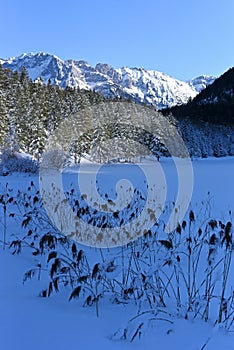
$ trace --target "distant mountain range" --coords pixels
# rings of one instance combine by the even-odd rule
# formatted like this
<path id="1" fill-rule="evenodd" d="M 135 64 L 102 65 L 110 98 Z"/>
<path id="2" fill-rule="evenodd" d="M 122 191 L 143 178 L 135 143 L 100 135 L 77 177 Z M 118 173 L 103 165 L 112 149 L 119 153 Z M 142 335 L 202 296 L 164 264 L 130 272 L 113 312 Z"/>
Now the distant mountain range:
<path id="1" fill-rule="evenodd" d="M 134 68 L 124 67 L 116 69 L 107 64 L 98 63 L 94 68 L 87 61 L 66 60 L 64 61 L 54 55 L 40 52 L 35 54 L 31 53 L 7 59 L 0 59 L 0 62 L 4 68 L 21 71 L 22 67 L 26 68 L 32 80 L 36 80 L 40 78 L 46 83 L 51 82 L 51 84 L 58 85 L 64 88 L 68 86 L 87 90 L 90 89 L 101 93 L 104 97 L 113 98 L 118 97 L 130 100 L 153 105 L 160 109 L 166 108 L 186 103 L 193 98 L 204 89 L 215 81 L 216 77 L 203 75 L 186 82 L 178 80 L 158 71 L 151 70 L 147 70 L 143 68 Z"/>
<path id="2" fill-rule="evenodd" d="M 83 61 L 75 62 L 64 62 L 53 56 L 46 54 L 31 54 L 1 62 L 5 68 L 0 67 L 0 148 L 18 149 L 39 158 L 43 151 L 49 134 L 67 117 L 77 112 L 89 102 L 96 104 L 106 101 L 102 95 L 115 97 L 120 96 L 136 101 L 149 103 L 149 91 L 152 85 L 160 87 L 152 99 L 154 106 L 146 110 L 164 107 L 161 111 L 164 116 L 177 127 L 189 152 L 192 157 L 206 157 L 210 156 L 221 157 L 234 155 L 234 66 L 212 82 L 214 78 L 200 77 L 186 83 L 180 82 L 161 73 L 143 70 L 143 68 L 131 68 L 114 69 L 107 65 L 99 64 L 93 68 Z M 93 132 L 80 141 L 74 140 L 71 146 L 71 152 L 75 158 L 78 151 L 89 153 L 89 142 L 85 142 L 100 134 Z M 67 88 L 63 90 L 57 86 L 79 86 L 80 89 Z M 181 104 L 182 100 L 177 98 L 179 93 L 188 103 Z M 31 81 L 23 67 L 27 69 L 31 77 L 36 82 Z M 141 141 L 148 140 L 148 136 L 140 135 Z M 152 132 L 155 132 L 157 124 L 151 124 Z M 79 75 L 74 76 L 79 72 L 74 66 L 82 67 L 82 75 L 80 68 Z M 51 84 L 42 84 L 40 77 L 47 83 L 51 80 Z M 166 134 L 171 132 L 162 125 Z M 166 155 L 162 148 L 156 149 Z M 19 74 L 14 73 L 15 69 L 22 72 Z M 92 92 L 99 89 L 102 94 Z M 168 101 L 169 95 L 173 95 L 173 99 Z M 138 97 L 141 90 L 142 100 Z M 176 105 L 170 107 L 171 102 Z M 191 93 L 186 95 L 185 90 Z M 88 120 L 88 124 L 93 122 Z"/>

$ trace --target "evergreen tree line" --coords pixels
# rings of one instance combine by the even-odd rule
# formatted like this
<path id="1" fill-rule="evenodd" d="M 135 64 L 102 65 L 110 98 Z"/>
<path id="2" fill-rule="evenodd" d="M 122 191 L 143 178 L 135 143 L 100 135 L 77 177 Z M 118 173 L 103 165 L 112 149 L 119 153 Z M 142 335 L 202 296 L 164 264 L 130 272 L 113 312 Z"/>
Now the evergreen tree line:
<path id="1" fill-rule="evenodd" d="M 168 109 L 164 118 L 160 112 L 156 113 L 153 107 L 145 106 L 145 111 L 142 115 L 142 124 L 139 118 L 129 120 L 126 115 L 126 120 L 118 119 L 114 114 L 112 119 L 104 120 L 104 116 L 98 114 L 92 117 L 87 113 L 83 113 L 82 120 L 78 120 L 73 128 L 82 131 L 83 126 L 91 125 L 87 133 L 78 132 L 77 137 L 72 136 L 69 151 L 76 161 L 80 161 L 80 155 L 85 152 L 89 153 L 92 146 L 99 160 L 106 162 L 112 154 L 114 159 L 116 152 L 110 152 L 110 148 L 118 147 L 118 145 L 105 143 L 109 139 L 115 138 L 122 139 L 124 145 L 123 150 L 127 150 L 130 159 L 140 155 L 145 155 L 146 149 L 158 156 L 163 155 L 168 156 L 169 152 L 164 146 L 166 140 L 174 139 L 174 129 L 178 128 L 191 155 L 200 157 L 234 155 L 234 125 L 229 122 L 208 121 L 199 114 L 194 118 L 190 115 L 178 112 L 179 116 L 174 111 L 180 111 L 187 106 L 171 109 L 175 117 L 170 114 Z M 0 67 L 0 148 L 23 151 L 30 154 L 39 159 L 45 147 L 49 135 L 69 116 L 79 111 L 84 110 L 86 106 L 97 104 L 107 100 L 100 94 L 90 91 L 86 91 L 68 87 L 63 89 L 50 83 L 45 84 L 39 79 L 34 83 L 29 77 L 25 68 L 19 73 Z M 198 101 L 201 95 L 203 100 L 208 98 L 207 91 L 200 93 L 188 106 Z M 60 137 L 61 142 L 66 141 L 70 136 L 66 129 Z M 233 106 L 225 103 L 225 107 L 221 112 L 226 115 L 227 106 Z M 137 149 L 133 149 L 131 140 L 138 144 Z M 142 125 L 148 125 L 147 130 L 142 129 Z M 128 100 L 129 106 L 137 106 Z M 228 98 L 232 98 L 232 93 L 226 94 Z M 204 105 L 196 103 L 201 109 Z M 170 123 L 163 122 L 166 118 Z M 173 155 L 177 155 L 176 148 Z M 228 91 L 232 91 L 230 86 Z M 154 110 L 154 113 L 149 112 Z"/>
<path id="2" fill-rule="evenodd" d="M 182 137 L 191 157 L 200 157 L 205 158 L 211 156 L 217 157 L 232 156 L 234 155 L 234 126 L 230 125 L 226 125 L 201 121 L 192 121 L 188 118 L 182 118 L 178 123 Z"/>
<path id="3" fill-rule="evenodd" d="M 91 91 L 82 90 L 68 87 L 63 89 L 50 83 L 46 84 L 40 79 L 33 83 L 24 67 L 20 73 L 0 67 L 0 147 L 5 149 L 16 150 L 30 154 L 39 160 L 43 152 L 49 136 L 53 134 L 55 144 L 68 151 L 69 155 L 78 162 L 82 153 L 89 153 L 93 159 L 105 162 L 112 160 L 111 157 L 116 158 L 116 154 L 121 158 L 125 158 L 130 161 L 141 155 L 146 155 L 147 151 L 159 155 L 169 155 L 163 144 L 162 124 L 165 118 L 160 114 L 158 118 L 154 118 L 156 112 L 145 105 L 146 112 L 142 114 L 142 120 L 130 112 L 123 108 L 122 112 L 102 114 L 98 110 L 91 115 L 85 107 L 94 106 L 102 102 L 123 102 L 123 99 L 108 100 L 98 93 Z M 140 107 L 129 100 L 125 102 L 130 111 Z M 67 118 L 77 112 L 81 112 L 82 118 L 74 118 L 66 123 Z M 119 143 L 107 142 L 112 139 L 122 140 L 122 148 Z M 174 126 L 171 122 L 171 129 L 167 122 L 168 133 L 172 133 Z M 154 136 L 153 130 L 157 131 L 158 138 Z M 143 129 L 144 124 L 148 126 L 147 131 Z M 59 125 L 58 133 L 55 131 Z M 93 149 L 94 154 L 90 154 Z"/>
<path id="4" fill-rule="evenodd" d="M 5 69 L 0 66 L 0 147 L 18 150 L 31 154 L 39 158 L 44 149 L 47 138 L 58 125 L 67 117 L 72 114 L 77 112 L 82 107 L 89 103 L 99 103 L 105 99 L 99 94 L 89 91 L 83 91 L 78 89 L 70 88 L 63 89 L 57 86 L 50 85 L 50 81 L 46 86 L 39 78 L 36 83 L 30 79 L 26 70 L 24 67 L 20 73 Z"/>

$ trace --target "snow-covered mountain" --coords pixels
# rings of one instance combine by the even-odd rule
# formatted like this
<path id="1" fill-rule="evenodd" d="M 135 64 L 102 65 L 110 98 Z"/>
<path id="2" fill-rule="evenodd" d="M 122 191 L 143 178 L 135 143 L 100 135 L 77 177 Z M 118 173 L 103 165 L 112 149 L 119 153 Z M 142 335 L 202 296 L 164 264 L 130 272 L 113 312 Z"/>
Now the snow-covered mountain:
<path id="1" fill-rule="evenodd" d="M 67 86 L 74 87 L 78 87 L 81 89 L 91 89 L 99 92 L 106 97 L 114 98 L 115 97 L 120 97 L 148 104 L 155 105 L 158 109 L 185 103 L 191 98 L 195 97 L 199 92 L 214 81 L 215 77 L 203 76 L 199 77 L 187 82 L 180 81 L 160 72 L 152 70 L 147 70 L 143 68 L 132 68 L 124 67 L 116 69 L 107 64 L 98 63 L 94 68 L 87 62 L 82 60 L 78 61 L 74 60 L 62 60 L 56 56 L 46 53 L 40 52 L 36 53 L 24 54 L 18 57 L 14 57 L 6 60 L 2 59 L 0 61 L 4 68 L 9 68 L 13 70 L 21 71 L 23 65 L 26 69 L 33 80 L 41 77 L 46 84 L 50 80 L 52 84 L 58 85 L 64 88 Z"/>
<path id="2" fill-rule="evenodd" d="M 205 89 L 207 86 L 212 84 L 216 79 L 216 78 L 217 77 L 213 76 L 202 75 L 189 81 L 188 82 L 191 87 L 195 88 L 195 89 L 198 93 Z"/>

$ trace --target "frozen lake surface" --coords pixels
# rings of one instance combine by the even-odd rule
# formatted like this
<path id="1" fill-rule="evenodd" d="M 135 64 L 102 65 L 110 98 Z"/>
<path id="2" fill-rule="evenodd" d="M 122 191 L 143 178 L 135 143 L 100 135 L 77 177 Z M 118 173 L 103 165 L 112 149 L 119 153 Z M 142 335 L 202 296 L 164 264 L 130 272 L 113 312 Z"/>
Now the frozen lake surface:
<path id="1" fill-rule="evenodd" d="M 22 281 L 23 274 L 36 263 L 36 259 L 29 255 L 12 256 L 8 251 L 3 251 L 1 247 L 0 259 L 1 273 L 0 296 L 0 333 L 2 348 L 6 350 L 21 349 L 48 350 L 52 348 L 60 350 L 84 349 L 133 350 L 143 349 L 150 350 L 155 348 L 160 349 L 189 349 L 193 350 L 200 349 L 207 341 L 206 350 L 217 350 L 221 349 L 234 350 L 234 339 L 232 333 L 226 334 L 222 331 L 212 327 L 211 323 L 204 323 L 200 321 L 186 321 L 182 319 L 175 320 L 174 324 L 171 328 L 170 333 L 166 333 L 167 329 L 161 322 L 153 331 L 149 330 L 148 334 L 139 341 L 132 343 L 110 340 L 110 336 L 117 330 L 120 325 L 124 324 L 135 315 L 135 308 L 131 305 L 114 305 L 102 301 L 100 307 L 100 317 L 96 318 L 94 308 L 82 308 L 75 302 L 68 303 L 63 294 L 53 295 L 50 299 L 37 297 L 41 288 L 37 281 L 29 282 L 23 286 Z M 233 221 L 234 199 L 234 158 L 224 158 L 220 159 L 193 160 L 194 184 L 191 206 L 199 219 L 210 218 Z M 172 201 L 176 199 L 178 185 L 176 171 L 172 160 L 162 159 L 161 164 L 165 174 L 167 189 L 167 201 Z M 22 191 L 27 188 L 32 179 L 37 186 L 39 185 L 38 177 L 25 174 L 14 174 L 6 177 L 0 177 L 0 181 L 2 188 L 8 183 L 9 188 Z M 77 179 L 76 169 L 65 174 L 65 186 Z M 8 225 L 7 232 L 9 233 L 15 229 Z M 2 210 L 0 218 L 2 223 Z"/>

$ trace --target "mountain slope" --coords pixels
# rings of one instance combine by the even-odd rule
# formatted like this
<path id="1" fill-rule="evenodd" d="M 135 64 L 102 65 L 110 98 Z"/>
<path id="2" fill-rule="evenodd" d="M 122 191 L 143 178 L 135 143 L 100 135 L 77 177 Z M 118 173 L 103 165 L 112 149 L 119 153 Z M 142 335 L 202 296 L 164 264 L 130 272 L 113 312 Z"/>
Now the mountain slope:
<path id="1" fill-rule="evenodd" d="M 169 111 L 173 113 L 174 115 L 180 119 L 185 117 L 189 117 L 191 121 L 192 120 L 197 122 L 200 121 L 221 124 L 225 124 L 234 125 L 234 67 L 231 68 L 218 78 L 212 84 L 208 86 L 204 89 L 191 101 L 185 105 L 172 107 Z M 166 109 L 164 112 L 165 113 L 169 112 Z"/>
<path id="2" fill-rule="evenodd" d="M 53 84 L 58 85 L 64 88 L 67 86 L 83 89 L 90 89 L 99 92 L 104 96 L 110 98 L 114 98 L 118 97 L 144 103 L 153 105 L 160 109 L 186 103 L 190 98 L 194 98 L 198 92 L 213 81 L 214 77 L 201 76 L 188 82 L 184 82 L 173 78 L 161 72 L 139 68 L 132 68 L 124 67 L 116 69 L 107 64 L 100 63 L 93 67 L 83 60 L 78 61 L 72 60 L 62 60 L 56 56 L 46 53 L 39 52 L 35 54 L 31 53 L 0 61 L 4 68 L 9 68 L 13 70 L 21 71 L 22 67 L 26 68 L 30 77 L 34 80 L 41 77 L 46 84 L 49 80 Z"/>
<path id="3" fill-rule="evenodd" d="M 215 156 L 215 157 L 230 156 L 234 155 L 234 68 L 231 68 L 220 77 L 216 79 L 213 83 L 200 92 L 193 100 L 182 106 L 176 106 L 169 109 L 164 109 L 163 112 L 165 115 L 171 113 L 178 120 L 178 124 L 184 141 L 191 155 L 198 157 L 202 157 Z"/>

